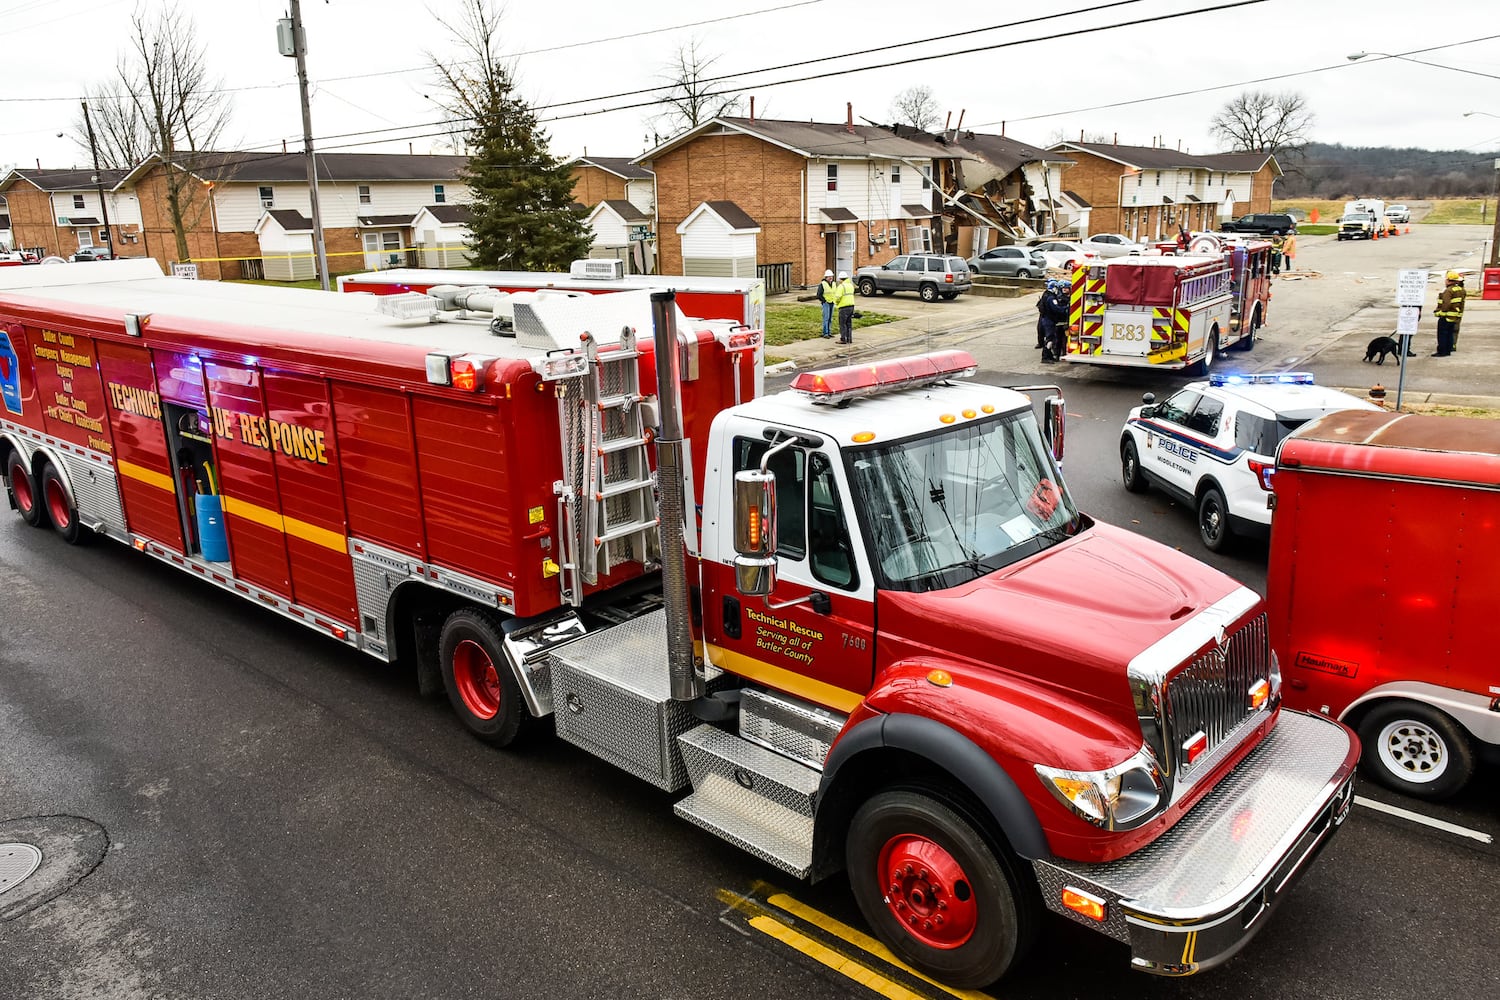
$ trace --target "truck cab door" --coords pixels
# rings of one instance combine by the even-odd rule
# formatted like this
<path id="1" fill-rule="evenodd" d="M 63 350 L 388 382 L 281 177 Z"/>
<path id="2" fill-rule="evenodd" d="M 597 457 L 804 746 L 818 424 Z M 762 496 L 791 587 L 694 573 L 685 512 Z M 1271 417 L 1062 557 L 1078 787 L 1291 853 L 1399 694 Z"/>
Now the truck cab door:
<path id="1" fill-rule="evenodd" d="M 778 584 L 769 598 L 742 596 L 735 587 L 731 482 L 735 472 L 757 467 L 773 442 L 763 425 L 730 417 L 733 428 L 719 437 L 706 479 L 704 531 L 703 597 L 705 656 L 719 668 L 844 713 L 859 705 L 872 682 L 874 658 L 874 588 L 856 520 L 849 506 L 850 493 L 838 451 L 825 445 L 793 445 L 772 455 L 769 466 L 777 485 Z M 826 595 L 826 612 L 805 599 L 814 594 Z"/>

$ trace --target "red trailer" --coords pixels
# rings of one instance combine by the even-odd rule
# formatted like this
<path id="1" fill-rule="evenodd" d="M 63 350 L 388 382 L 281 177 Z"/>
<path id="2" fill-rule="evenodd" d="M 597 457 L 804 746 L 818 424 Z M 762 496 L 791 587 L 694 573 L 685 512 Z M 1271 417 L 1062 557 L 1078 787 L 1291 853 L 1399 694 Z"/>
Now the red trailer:
<path id="1" fill-rule="evenodd" d="M 1064 405 L 1056 388 L 976 385 L 973 357 L 953 351 L 800 374 L 790 391 L 758 399 L 745 357 L 758 351 L 760 331 L 683 318 L 668 291 L 531 299 L 500 325 L 491 288 L 363 297 L 163 278 L 150 261 L 0 271 L 0 466 L 20 516 L 75 543 L 92 534 L 111 538 L 379 659 L 410 664 L 424 690 L 445 691 L 458 719 L 478 737 L 505 746 L 525 726 L 552 724 L 560 737 L 672 794 L 677 815 L 795 877 L 818 879 L 846 870 L 864 917 L 896 955 L 949 984 L 976 987 L 1002 976 L 1044 924 L 1043 906 L 1129 946 L 1134 968 L 1177 977 L 1216 965 L 1243 947 L 1348 814 L 1356 747 L 1338 722 L 1284 710 L 1259 596 L 1193 559 L 1078 512 L 1059 471 Z"/>
<path id="2" fill-rule="evenodd" d="M 1361 734 L 1365 771 L 1392 788 L 1423 798 L 1444 798 L 1465 786 L 1479 757 L 1500 758 L 1500 671 L 1494 656 L 1500 640 L 1500 427 L 1491 420 L 1350 410 L 1331 414 L 1300 428 L 1282 444 L 1274 477 L 1275 502 L 1268 583 L 1273 646 L 1287 675 L 1286 704 L 1342 719 Z"/>

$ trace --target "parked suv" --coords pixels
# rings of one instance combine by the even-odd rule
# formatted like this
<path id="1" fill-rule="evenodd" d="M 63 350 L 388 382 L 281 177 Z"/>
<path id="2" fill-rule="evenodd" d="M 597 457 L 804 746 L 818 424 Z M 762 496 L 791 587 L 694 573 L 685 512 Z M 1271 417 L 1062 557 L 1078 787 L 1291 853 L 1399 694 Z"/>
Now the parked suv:
<path id="1" fill-rule="evenodd" d="M 1408 206 L 1400 204 L 1394 204 L 1387 206 L 1385 213 L 1388 222 L 1395 224 L 1408 224 L 1410 221 L 1410 211 Z"/>
<path id="2" fill-rule="evenodd" d="M 1279 443 L 1301 425 L 1328 412 L 1352 409 L 1378 409 L 1371 403 L 1341 391 L 1316 385 L 1312 372 L 1213 374 L 1208 380 L 1190 383 L 1157 405 L 1153 393 L 1143 395 L 1143 405 L 1130 411 L 1122 432 L 1120 448 L 1123 485 L 1129 492 L 1142 493 L 1153 485 L 1196 510 L 1201 540 L 1210 551 L 1223 551 L 1234 535 L 1268 536 L 1272 515 L 1272 478 Z"/>
<path id="3" fill-rule="evenodd" d="M 1260 213 L 1242 216 L 1239 219 L 1222 223 L 1220 229 L 1225 232 L 1267 235 L 1283 235 L 1296 231 L 1296 223 L 1290 214 L 1282 213 Z"/>
<path id="4" fill-rule="evenodd" d="M 1341 217 L 1339 221 L 1339 229 L 1336 237 L 1337 241 L 1374 238 L 1377 221 L 1374 215 L 1366 213 L 1351 213 Z"/>
<path id="5" fill-rule="evenodd" d="M 971 289 L 971 274 L 965 261 L 958 257 L 935 254 L 910 254 L 897 257 L 883 265 L 872 265 L 859 268 L 854 279 L 858 293 L 868 296 L 878 292 L 889 295 L 899 291 L 915 291 L 925 301 L 931 302 L 940 298 L 950 300 Z"/>

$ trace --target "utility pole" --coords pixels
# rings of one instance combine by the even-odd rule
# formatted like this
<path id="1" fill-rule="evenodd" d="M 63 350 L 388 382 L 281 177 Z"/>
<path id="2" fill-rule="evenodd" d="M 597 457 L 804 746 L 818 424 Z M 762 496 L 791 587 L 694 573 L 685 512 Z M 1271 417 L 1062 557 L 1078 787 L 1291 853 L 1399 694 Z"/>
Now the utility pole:
<path id="1" fill-rule="evenodd" d="M 1500 266 L 1500 158 L 1496 158 L 1495 162 L 1496 180 L 1496 192 L 1497 204 L 1491 241 L 1490 255 L 1488 266 L 1492 268 Z"/>
<path id="2" fill-rule="evenodd" d="M 290 17 L 279 22 L 278 38 L 282 54 L 295 56 L 299 87 L 303 128 L 304 150 L 311 206 L 314 242 L 321 287 L 326 291 L 330 290 L 330 285 L 325 242 L 320 210 L 316 162 L 314 154 L 306 61 L 306 40 L 300 12 L 300 0 L 289 0 Z"/>
<path id="3" fill-rule="evenodd" d="M 102 220 L 111 260 L 119 258 L 110 225 L 94 131 L 92 127 L 88 104 L 85 100 L 81 104 L 93 161 L 93 177 L 100 200 Z"/>

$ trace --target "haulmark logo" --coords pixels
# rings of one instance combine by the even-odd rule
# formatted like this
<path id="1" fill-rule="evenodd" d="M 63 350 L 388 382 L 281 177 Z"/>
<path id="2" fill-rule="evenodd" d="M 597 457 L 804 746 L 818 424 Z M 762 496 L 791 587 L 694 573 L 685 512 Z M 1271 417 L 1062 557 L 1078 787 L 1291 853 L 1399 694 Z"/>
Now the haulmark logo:
<path id="1" fill-rule="evenodd" d="M 1357 675 L 1358 663 L 1300 650 L 1296 655 L 1294 662 L 1296 666 L 1327 673 L 1347 678 L 1353 678 Z"/>

